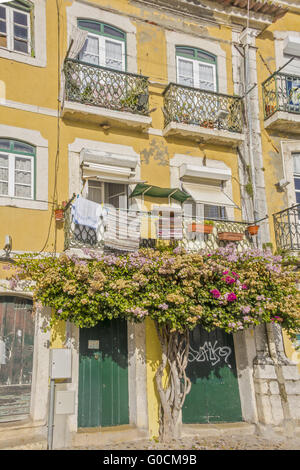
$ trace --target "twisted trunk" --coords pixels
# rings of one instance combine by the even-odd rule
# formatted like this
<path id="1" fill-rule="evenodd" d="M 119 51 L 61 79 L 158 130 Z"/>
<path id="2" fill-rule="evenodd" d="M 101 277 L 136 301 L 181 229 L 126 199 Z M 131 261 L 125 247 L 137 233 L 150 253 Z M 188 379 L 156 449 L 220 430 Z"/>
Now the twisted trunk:
<path id="1" fill-rule="evenodd" d="M 189 392 L 191 387 L 190 379 L 186 375 L 186 369 L 188 361 L 189 345 L 189 331 L 187 328 L 184 332 L 173 331 L 169 325 L 159 325 L 156 321 L 155 323 L 162 350 L 162 360 L 155 375 L 157 388 L 160 398 L 160 413 L 159 417 L 160 423 L 160 441 L 166 441 L 173 438 L 180 437 L 181 410 L 186 396 Z"/>

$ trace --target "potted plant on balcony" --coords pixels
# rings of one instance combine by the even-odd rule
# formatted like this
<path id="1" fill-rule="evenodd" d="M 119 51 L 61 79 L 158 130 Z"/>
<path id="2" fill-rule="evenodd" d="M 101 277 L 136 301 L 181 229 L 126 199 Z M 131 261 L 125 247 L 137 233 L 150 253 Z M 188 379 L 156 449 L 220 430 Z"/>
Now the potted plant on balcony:
<path id="1" fill-rule="evenodd" d="M 125 110 L 139 110 L 137 111 L 146 110 L 147 105 L 149 97 L 148 93 L 135 89 L 133 89 L 126 93 L 125 97 L 124 97 L 120 99 L 120 103 L 121 107 Z"/>
<path id="2" fill-rule="evenodd" d="M 64 219 L 64 213 L 66 204 L 65 200 L 61 205 L 57 205 L 55 209 L 54 210 L 55 220 L 58 221 L 63 221 Z"/>
<path id="3" fill-rule="evenodd" d="M 214 121 L 212 120 L 206 120 L 202 122 L 201 125 L 203 127 L 213 129 L 214 127 Z"/>
<path id="4" fill-rule="evenodd" d="M 204 221 L 203 225 L 202 223 L 200 223 L 192 222 L 188 227 L 188 231 L 191 232 L 196 232 L 200 233 L 211 234 L 213 230 L 214 222 L 212 221 Z"/>
<path id="5" fill-rule="evenodd" d="M 218 236 L 219 240 L 228 241 L 233 241 L 231 242 L 239 241 L 243 240 L 244 236 L 244 233 L 238 232 L 218 232 Z"/>
<path id="6" fill-rule="evenodd" d="M 252 236 L 257 235 L 259 227 L 258 225 L 252 224 L 253 225 L 249 225 L 247 228 L 248 233 Z"/>
<path id="7" fill-rule="evenodd" d="M 267 116 L 271 116 L 269 115 L 273 114 L 274 110 L 275 110 L 275 106 L 271 104 L 265 104 L 265 115 Z"/>

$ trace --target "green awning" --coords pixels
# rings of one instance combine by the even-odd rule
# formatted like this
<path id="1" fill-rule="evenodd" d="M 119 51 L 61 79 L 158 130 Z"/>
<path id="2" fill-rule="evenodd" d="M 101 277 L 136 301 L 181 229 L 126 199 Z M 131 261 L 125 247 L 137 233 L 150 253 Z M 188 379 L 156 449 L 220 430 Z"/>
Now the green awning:
<path id="1" fill-rule="evenodd" d="M 146 196 L 152 197 L 163 198 L 172 198 L 180 202 L 184 202 L 191 196 L 177 188 L 162 188 L 155 186 L 142 183 L 136 184 L 135 190 L 131 193 L 130 197 Z"/>

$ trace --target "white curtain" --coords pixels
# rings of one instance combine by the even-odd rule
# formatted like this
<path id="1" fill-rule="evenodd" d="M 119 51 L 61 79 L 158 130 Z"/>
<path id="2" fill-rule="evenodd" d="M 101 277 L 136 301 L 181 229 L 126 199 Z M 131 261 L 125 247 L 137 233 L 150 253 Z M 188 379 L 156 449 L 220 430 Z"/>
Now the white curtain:
<path id="1" fill-rule="evenodd" d="M 105 43 L 105 48 L 106 66 L 117 70 L 122 70 L 122 44 L 106 40 Z"/>
<path id="2" fill-rule="evenodd" d="M 3 195 L 7 195 L 8 193 L 8 156 L 6 155 L 0 154 L 0 194 Z"/>
<path id="3" fill-rule="evenodd" d="M 300 176 L 300 153 L 296 153 L 298 154 L 293 154 L 294 168 L 294 173 L 298 175 L 299 174 Z"/>
<path id="4" fill-rule="evenodd" d="M 27 159 L 23 158 L 15 157 L 15 196 L 20 197 L 31 198 L 31 186 L 32 182 L 31 165 L 31 159 Z"/>
<path id="5" fill-rule="evenodd" d="M 207 90 L 214 91 L 215 87 L 214 74 L 214 69 L 212 66 L 201 63 L 199 63 L 199 88 Z"/>
<path id="6" fill-rule="evenodd" d="M 71 40 L 72 44 L 69 51 L 68 57 L 72 59 L 76 59 L 81 51 L 86 41 L 88 34 L 88 32 L 80 29 L 76 27 L 73 27 L 71 35 Z"/>
<path id="7" fill-rule="evenodd" d="M 88 36 L 81 51 L 80 55 L 80 59 L 85 62 L 92 64 L 99 65 L 99 42 L 98 38 L 93 38 L 95 37 Z"/>
<path id="8" fill-rule="evenodd" d="M 184 60 L 182 59 L 178 59 L 178 82 L 180 85 L 184 85 L 193 87 L 194 85 L 194 77 L 193 66 L 193 62 Z"/>

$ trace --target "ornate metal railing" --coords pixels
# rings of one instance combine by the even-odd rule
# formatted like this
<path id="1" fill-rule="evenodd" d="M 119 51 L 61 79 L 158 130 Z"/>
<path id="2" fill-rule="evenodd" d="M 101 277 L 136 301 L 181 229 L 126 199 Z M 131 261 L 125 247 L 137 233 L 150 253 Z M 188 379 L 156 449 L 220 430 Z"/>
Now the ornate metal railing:
<path id="1" fill-rule="evenodd" d="M 243 131 L 243 122 L 242 99 L 238 97 L 202 90 L 172 83 L 170 83 L 164 92 L 164 109 L 165 125 L 174 122 L 192 124 L 212 129 L 217 129 L 240 133 Z"/>
<path id="2" fill-rule="evenodd" d="M 281 73 L 275 73 L 262 83 L 263 93 L 264 118 L 267 119 L 277 111 L 282 111 L 292 113 L 300 113 L 300 76 Z"/>
<path id="3" fill-rule="evenodd" d="M 196 251 L 207 248 L 213 249 L 233 243 L 242 251 L 253 247 L 253 239 L 246 230 L 248 223 L 223 220 L 211 220 L 208 224 L 202 219 L 198 219 L 181 215 L 176 215 L 176 221 L 170 219 L 169 228 L 165 218 L 163 223 L 160 216 L 145 212 L 115 210 L 107 217 L 100 217 L 97 230 L 81 225 L 75 224 L 70 209 L 65 212 L 65 249 L 75 248 L 108 249 L 117 249 L 123 251 L 133 251 L 141 247 L 149 247 L 154 248 L 159 245 L 171 243 L 175 246 L 182 246 L 189 251 Z"/>
<path id="4" fill-rule="evenodd" d="M 144 76 L 114 70 L 103 67 L 82 62 L 72 59 L 66 59 L 64 64 L 65 84 L 65 96 L 66 100 L 120 111 L 126 111 L 137 114 L 147 115 L 149 110 L 148 105 L 149 96 L 148 87 L 148 78 Z"/>
<path id="5" fill-rule="evenodd" d="M 216 249 L 219 247 L 223 247 L 230 243 L 234 243 L 238 250 L 243 251 L 253 247 L 253 238 L 248 233 L 246 229 L 248 225 L 243 222 L 239 222 L 224 220 L 209 220 L 213 223 L 208 225 L 201 219 L 191 218 L 185 217 L 183 221 L 183 235 L 182 244 L 188 251 L 196 251 L 207 248 L 208 249 Z"/>
<path id="6" fill-rule="evenodd" d="M 273 214 L 274 227 L 275 233 L 276 244 L 278 249 L 283 250 L 293 251 L 300 250 L 300 203 L 277 213 Z"/>

